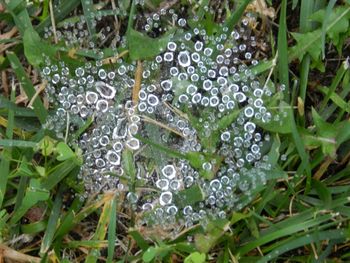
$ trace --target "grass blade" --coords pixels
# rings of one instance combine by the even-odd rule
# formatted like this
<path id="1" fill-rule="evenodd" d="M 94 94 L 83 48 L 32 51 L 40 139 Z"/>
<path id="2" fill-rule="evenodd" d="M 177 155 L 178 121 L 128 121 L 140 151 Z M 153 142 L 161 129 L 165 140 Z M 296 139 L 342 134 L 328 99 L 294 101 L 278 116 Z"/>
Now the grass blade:
<path id="1" fill-rule="evenodd" d="M 114 254 L 116 239 L 116 235 L 117 215 L 117 196 L 116 196 L 112 199 L 111 204 L 110 214 L 109 216 L 110 220 L 108 228 L 108 250 L 107 263 L 112 263 Z"/>
<path id="2" fill-rule="evenodd" d="M 301 33 L 305 33 L 310 31 L 312 26 L 309 20 L 309 16 L 311 15 L 313 11 L 314 1 L 312 0 L 302 0 L 301 2 L 300 15 L 300 31 Z M 311 58 L 309 54 L 306 54 L 303 58 L 301 63 L 300 72 L 300 90 L 299 95 L 303 102 L 305 102 L 306 96 L 306 92 L 308 83 L 308 79 L 310 66 Z"/>
<path id="3" fill-rule="evenodd" d="M 16 147 L 29 148 L 33 148 L 37 146 L 37 142 L 27 141 L 18 140 L 6 139 L 0 139 L 0 146 L 7 147 Z"/>
<path id="4" fill-rule="evenodd" d="M 265 256 L 257 262 L 260 263 L 264 263 L 271 262 L 271 260 L 277 257 L 282 254 L 294 249 L 313 243 L 318 242 L 325 240 L 337 240 L 341 241 L 345 240 L 347 236 L 346 234 L 346 230 L 344 229 L 335 229 L 337 230 L 332 230 L 320 232 L 318 232 L 297 238 L 294 239 L 283 245 L 278 247 Z"/>
<path id="5" fill-rule="evenodd" d="M 95 12 L 92 0 L 82 0 L 81 2 L 83 9 L 84 15 L 87 25 L 89 32 L 91 37 L 94 38 L 96 34 L 96 32 L 94 24 L 94 14 Z"/>
<path id="6" fill-rule="evenodd" d="M 12 158 L 12 151 L 11 147 L 5 147 L 2 152 L 1 154 L 0 173 L 0 207 L 1 209 L 3 203 L 6 191 L 9 173 L 10 173 L 10 161 Z M 8 117 L 6 133 L 6 137 L 10 140 L 13 138 L 14 120 L 14 111 L 9 109 L 8 113 Z M 11 95 L 11 101 L 15 101 L 15 90 L 16 89 L 12 88 Z"/>
<path id="7" fill-rule="evenodd" d="M 327 24 L 333 8 L 337 0 L 330 0 L 327 7 L 325 15 L 323 19 L 322 28 L 321 42 L 322 48 L 322 59 L 326 58 L 325 57 L 325 48 L 326 32 Z"/>
<path id="8" fill-rule="evenodd" d="M 229 30 L 230 33 L 232 31 L 234 26 L 235 26 L 242 16 L 246 8 L 251 1 L 252 3 L 252 0 L 244 0 L 234 13 L 229 17 L 225 23 L 226 24 L 222 27 L 222 31 L 224 27 L 227 27 Z"/>
<path id="9" fill-rule="evenodd" d="M 330 215 L 324 215 L 317 218 L 301 222 L 298 224 L 291 225 L 287 226 L 284 228 L 276 230 L 268 234 L 264 235 L 260 235 L 260 238 L 250 242 L 242 247 L 238 249 L 238 255 L 244 255 L 253 249 L 257 247 L 270 242 L 278 239 L 285 236 L 288 236 L 312 227 L 317 226 L 331 219 L 333 217 Z"/>
<path id="10" fill-rule="evenodd" d="M 76 164 L 75 158 L 70 158 L 61 163 L 55 167 L 54 171 L 48 175 L 46 179 L 41 183 L 41 188 L 44 189 L 50 190 L 54 187 L 67 176 L 72 172 L 72 174 L 76 174 L 79 172 L 80 168 L 77 163 Z"/>
<path id="11" fill-rule="evenodd" d="M 29 209 L 35 205 L 40 201 L 43 201 L 48 199 L 50 195 L 48 191 L 44 189 L 44 190 L 40 187 L 40 183 L 38 179 L 32 179 L 30 182 L 30 186 L 27 188 L 25 196 L 21 205 L 16 211 L 14 211 L 13 215 L 10 221 L 10 224 L 14 225 L 15 224 L 24 216 Z"/>
<path id="12" fill-rule="evenodd" d="M 45 233 L 42 241 L 40 250 L 40 254 L 44 254 L 47 253 L 52 243 L 59 217 L 61 209 L 63 192 L 65 191 L 66 187 L 63 185 L 61 185 L 58 193 L 54 202 Z"/>
<path id="13" fill-rule="evenodd" d="M 320 108 L 323 112 L 331 96 L 339 85 L 345 74 L 349 69 L 348 65 L 346 60 L 344 63 L 343 61 L 341 68 L 338 70 L 336 75 L 332 82 L 330 87 L 328 93 L 322 102 Z"/>
<path id="14" fill-rule="evenodd" d="M 36 93 L 35 89 L 34 89 L 33 85 L 26 75 L 26 73 L 20 62 L 18 58 L 14 53 L 10 52 L 6 54 L 14 71 L 18 79 L 21 83 L 24 90 L 30 101 Z M 39 97 L 36 97 L 33 103 L 34 111 L 40 122 L 43 124 L 45 123 L 48 113 Z"/>
<path id="15" fill-rule="evenodd" d="M 279 79 L 281 83 L 285 85 L 284 98 L 288 103 L 290 99 L 289 82 L 289 77 L 288 54 L 287 31 L 286 15 L 287 13 L 287 0 L 283 0 L 281 10 L 279 23 L 278 40 L 278 54 L 279 58 L 278 61 L 278 65 Z"/>
<path id="16" fill-rule="evenodd" d="M 115 199 L 115 194 L 111 194 L 110 198 L 104 203 L 104 206 L 100 215 L 99 221 L 94 235 L 93 240 L 98 240 L 103 241 L 105 237 L 110 220 L 111 208 L 113 203 Z M 87 263 L 92 263 L 97 262 L 99 251 L 99 249 L 92 249 L 88 255 L 85 261 Z"/>
<path id="17" fill-rule="evenodd" d="M 309 51 L 314 51 L 316 56 L 318 56 L 318 45 L 320 45 L 321 41 L 322 30 L 319 29 L 308 33 L 307 32 L 308 36 L 307 42 L 303 42 L 302 45 L 297 45 L 293 47 L 289 50 L 289 57 L 288 55 L 289 62 L 294 60 L 298 58 L 302 55 Z M 349 16 L 350 11 L 350 7 L 346 8 L 340 12 L 336 19 L 335 19 L 328 24 L 325 29 L 326 33 L 332 30 L 339 22 L 340 21 L 346 17 Z"/>
<path id="18" fill-rule="evenodd" d="M 17 27 L 22 36 L 27 28 L 32 28 L 32 24 L 27 10 L 27 1 L 19 0 L 12 0 L 10 1 L 1 1 L 5 6 L 12 16 Z"/>
<path id="19" fill-rule="evenodd" d="M 62 0 L 57 8 L 54 8 L 54 12 L 55 22 L 57 23 L 64 19 L 64 18 L 70 13 L 81 3 L 80 0 Z M 50 16 L 48 16 L 37 26 L 35 28 L 37 32 L 41 33 L 45 28 L 46 27 L 50 26 L 51 22 Z"/>

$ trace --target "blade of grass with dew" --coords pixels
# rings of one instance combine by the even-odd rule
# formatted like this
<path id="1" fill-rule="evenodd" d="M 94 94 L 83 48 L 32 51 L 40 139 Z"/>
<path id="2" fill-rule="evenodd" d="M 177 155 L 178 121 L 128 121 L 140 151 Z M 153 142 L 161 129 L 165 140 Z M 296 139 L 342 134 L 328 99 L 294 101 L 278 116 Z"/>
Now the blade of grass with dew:
<path id="1" fill-rule="evenodd" d="M 6 190 L 8 181 L 8 177 L 10 173 L 10 161 L 12 158 L 12 148 L 10 147 L 4 147 L 3 151 L 1 153 L 0 174 L 0 208 L 2 207 L 5 197 Z M 8 114 L 8 119 L 6 131 L 6 136 L 10 141 L 13 137 L 14 121 L 14 111 L 9 109 Z M 15 98 L 15 88 L 11 88 L 11 101 L 14 102 Z"/>
<path id="2" fill-rule="evenodd" d="M 78 139 L 85 131 L 85 130 L 89 128 L 92 123 L 93 123 L 94 119 L 93 117 L 88 117 L 85 123 L 74 133 L 73 137 L 74 139 Z"/>
<path id="3" fill-rule="evenodd" d="M 112 263 L 113 262 L 114 252 L 116 244 L 116 236 L 117 216 L 117 203 L 118 199 L 116 194 L 112 200 L 111 199 L 111 203 L 110 216 L 109 214 L 110 221 L 108 227 L 108 245 L 107 258 L 106 262 L 108 263 Z"/>
<path id="4" fill-rule="evenodd" d="M 148 139 L 142 137 L 138 135 L 133 136 L 138 139 L 145 144 L 149 145 L 156 148 L 157 149 L 163 152 L 172 157 L 178 158 L 181 159 L 186 159 L 186 155 L 183 154 L 177 151 L 164 146 L 156 143 Z"/>
<path id="5" fill-rule="evenodd" d="M 25 30 L 23 37 L 23 41 L 24 53 L 26 57 L 26 58 L 30 64 L 38 68 L 44 64 L 45 64 L 46 58 L 49 57 L 53 60 L 56 60 L 56 54 L 59 48 L 55 45 L 49 44 L 49 43 L 42 40 L 37 32 L 32 28 Z M 42 85 L 46 86 L 45 82 L 40 85 Z"/>
<path id="6" fill-rule="evenodd" d="M 26 94 L 30 100 L 35 96 L 36 92 L 30 80 L 29 80 L 23 67 L 17 56 L 13 53 L 8 51 L 7 56 L 14 71 L 18 79 L 21 83 L 24 90 Z M 40 122 L 43 124 L 45 123 L 48 113 L 39 97 L 36 97 L 33 103 L 34 111 Z"/>
<path id="7" fill-rule="evenodd" d="M 61 214 L 62 202 L 63 194 L 66 189 L 66 186 L 62 184 L 59 189 L 54 202 L 48 221 L 46 230 L 42 240 L 40 250 L 40 254 L 43 255 L 47 253 L 51 246 L 54 236 L 59 218 L 60 212 Z"/>
<path id="8" fill-rule="evenodd" d="M 95 12 L 92 0 L 81 0 L 81 4 L 83 8 L 83 11 L 86 22 L 90 35 L 94 40 L 96 36 L 95 24 L 94 26 L 94 24 Z"/>
<path id="9" fill-rule="evenodd" d="M 75 9 L 76 9 L 81 2 L 80 0 L 62 0 L 57 7 L 54 8 L 54 14 L 53 14 L 56 23 L 60 22 L 62 20 L 68 15 Z M 51 19 L 48 15 L 41 23 L 35 27 L 35 29 L 38 33 L 42 33 L 44 31 L 45 27 L 49 27 L 51 23 Z"/>
<path id="10" fill-rule="evenodd" d="M 259 263 L 265 263 L 273 261 L 276 257 L 294 249 L 313 243 L 315 243 L 326 240 L 328 241 L 333 240 L 338 240 L 338 242 L 343 242 L 347 237 L 347 230 L 345 229 L 334 229 L 336 230 L 331 230 L 313 233 L 301 237 L 297 237 L 292 240 L 291 240 L 286 244 L 280 246 L 275 249 L 261 259 L 256 262 Z"/>
<path id="11" fill-rule="evenodd" d="M 278 48 L 278 67 L 279 79 L 282 84 L 285 85 L 284 98 L 285 101 L 288 102 L 290 101 L 289 81 L 289 77 L 288 54 L 287 31 L 286 15 L 287 17 L 287 0 L 282 0 L 282 4 L 280 14 L 279 26 L 278 35 Z"/>
<path id="12" fill-rule="evenodd" d="M 122 156 L 122 165 L 125 172 L 129 179 L 128 182 L 131 191 L 134 191 L 135 189 L 135 185 L 136 173 L 137 173 L 135 165 L 134 158 L 132 151 L 127 149 L 128 150 L 123 151 Z"/>
<path id="13" fill-rule="evenodd" d="M 223 31 L 223 28 L 226 27 L 228 28 L 228 32 L 234 31 L 233 30 L 234 26 L 236 25 L 241 18 L 245 11 L 249 3 L 253 1 L 251 0 L 244 0 L 240 5 L 235 11 L 236 12 L 232 13 L 230 17 L 226 20 L 224 25 L 222 28 L 220 33 L 224 32 Z M 220 35 L 219 33 L 218 35 Z"/>

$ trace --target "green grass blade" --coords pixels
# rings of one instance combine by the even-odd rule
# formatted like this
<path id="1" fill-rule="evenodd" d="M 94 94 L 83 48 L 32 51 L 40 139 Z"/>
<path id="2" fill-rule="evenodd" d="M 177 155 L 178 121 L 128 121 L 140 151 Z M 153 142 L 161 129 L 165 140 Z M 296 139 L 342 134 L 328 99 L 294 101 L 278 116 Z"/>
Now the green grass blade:
<path id="1" fill-rule="evenodd" d="M 310 31 L 312 26 L 309 20 L 309 16 L 313 13 L 314 0 L 302 0 L 301 2 L 300 13 L 300 31 L 301 33 L 305 33 Z M 300 72 L 300 90 L 299 95 L 301 99 L 305 102 L 306 96 L 306 92 L 308 84 L 308 79 L 310 66 L 311 58 L 309 54 L 306 54 L 303 58 L 301 63 Z"/>
<path id="2" fill-rule="evenodd" d="M 313 243 L 317 243 L 321 241 L 328 240 L 337 240 L 344 241 L 347 237 L 347 230 L 345 229 L 338 229 L 334 230 L 331 230 L 320 232 L 313 233 L 311 234 L 296 238 L 283 245 L 278 247 L 265 256 L 256 263 L 265 263 L 270 262 L 275 258 L 287 252 L 297 248 L 300 247 Z"/>
<path id="3" fill-rule="evenodd" d="M 322 28 L 321 42 L 322 48 L 322 59 L 326 58 L 325 57 L 325 46 L 326 34 L 326 30 L 329 18 L 331 14 L 332 10 L 334 6 L 337 1 L 338 0 L 330 0 L 326 9 L 326 11 L 325 15 L 323 19 Z"/>
<path id="4" fill-rule="evenodd" d="M 18 58 L 14 53 L 10 52 L 6 54 L 14 71 L 18 79 L 21 83 L 24 90 L 30 101 L 32 99 L 36 92 L 31 82 L 28 78 L 24 69 L 21 64 L 21 63 Z M 35 99 L 33 103 L 34 111 L 40 122 L 43 124 L 45 123 L 48 113 L 39 97 L 35 98 Z"/>
<path id="5" fill-rule="evenodd" d="M 10 224 L 14 225 L 15 224 L 24 216 L 29 209 L 35 205 L 40 201 L 44 201 L 48 199 L 50 194 L 47 190 L 43 190 L 40 186 L 40 183 L 38 179 L 31 179 L 30 184 L 30 185 L 26 190 L 25 196 L 22 203 L 20 207 L 15 211 L 14 212 L 10 221 Z"/>
<path id="6" fill-rule="evenodd" d="M 91 0 L 82 0 L 81 3 L 81 4 L 83 8 L 84 15 L 87 25 L 90 35 L 93 39 L 95 37 L 96 33 L 94 22 L 95 18 L 94 20 L 95 15 L 94 15 L 96 11 L 94 10 L 93 1 Z"/>
<path id="7" fill-rule="evenodd" d="M 310 32 L 308 38 L 307 43 L 303 43 L 303 46 L 297 45 L 293 47 L 289 50 L 289 57 L 288 55 L 289 62 L 294 60 L 298 58 L 302 55 L 304 54 L 314 47 L 316 48 L 319 43 L 321 43 L 322 30 L 319 30 L 321 29 Z M 340 21 L 349 15 L 350 11 L 350 7 L 349 7 L 340 12 L 337 18 L 332 21 L 327 25 L 325 29 L 326 33 L 332 30 L 337 24 Z"/>
<path id="8" fill-rule="evenodd" d="M 66 189 L 65 185 L 61 185 L 58 193 L 56 196 L 48 222 L 47 226 L 41 245 L 40 250 L 40 254 L 44 254 L 47 253 L 51 246 L 57 226 L 59 217 L 60 215 L 62 204 L 62 199 L 63 193 Z"/>
<path id="9" fill-rule="evenodd" d="M 336 93 L 334 92 L 330 94 L 329 88 L 325 87 L 319 87 L 318 89 L 325 95 L 327 96 L 329 93 L 330 95 L 329 98 L 334 104 L 331 105 L 335 105 L 340 108 L 346 112 L 350 113 L 350 107 L 349 103 L 348 103 L 340 96 Z"/>
<path id="10" fill-rule="evenodd" d="M 284 98 L 288 103 L 290 99 L 289 82 L 289 77 L 288 54 L 287 31 L 286 15 L 287 13 L 287 0 L 283 0 L 282 3 L 279 23 L 278 38 L 278 67 L 279 79 L 281 83 L 285 85 Z"/>
<path id="11" fill-rule="evenodd" d="M 14 111 L 16 117 L 34 117 L 36 116 L 33 110 L 32 109 L 20 107 L 16 105 L 16 104 L 10 101 L 1 95 L 0 96 L 0 113 L 2 116 L 2 112 L 3 110 L 6 115 L 8 114 L 8 110 L 10 110 L 10 109 Z"/>
<path id="12" fill-rule="evenodd" d="M 46 230 L 47 228 L 47 221 L 45 220 L 41 220 L 43 221 L 39 221 L 32 223 L 26 224 L 22 224 L 20 228 L 22 232 L 22 233 L 27 234 L 33 235 L 34 234 L 39 233 Z"/>
<path id="13" fill-rule="evenodd" d="M 349 69 L 346 61 L 345 61 L 337 72 L 336 75 L 333 80 L 329 89 L 328 93 L 322 102 L 320 107 L 321 111 L 324 111 L 327 104 L 331 96 L 336 90 L 336 89 L 339 85 L 345 74 Z"/>
<path id="14" fill-rule="evenodd" d="M 305 171 L 306 173 L 306 192 L 310 191 L 312 173 L 311 175 L 311 167 L 308 154 L 305 149 L 305 146 L 303 141 L 298 130 L 293 111 L 291 109 L 291 123 L 292 137 L 293 139 L 298 152 L 301 160 L 301 170 L 297 172 L 301 172 Z"/>
<path id="15" fill-rule="evenodd" d="M 93 240 L 98 240 L 103 241 L 105 237 L 110 220 L 111 208 L 113 203 L 115 199 L 115 194 L 111 194 L 111 195 L 106 201 L 102 210 L 97 227 L 94 234 Z M 99 253 L 99 249 L 92 249 L 87 256 L 85 262 L 88 263 L 93 263 L 97 262 Z"/>
<path id="16" fill-rule="evenodd" d="M 113 261 L 115 247 L 116 239 L 116 235 L 117 215 L 117 196 L 115 196 L 111 202 L 111 208 L 109 218 L 110 216 L 110 220 L 108 228 L 108 250 L 107 263 L 112 263 Z"/>
<path id="17" fill-rule="evenodd" d="M 33 148 L 37 146 L 37 144 L 36 142 L 26 141 L 19 140 L 5 139 L 0 139 L 0 146 L 7 147 L 16 147 L 29 148 Z"/>
<path id="18" fill-rule="evenodd" d="M 252 0 L 244 0 L 240 5 L 235 12 L 231 14 L 231 15 L 226 21 L 222 29 L 222 31 L 224 27 L 227 27 L 229 32 L 231 32 L 242 16 L 246 8 L 251 1 L 252 3 Z"/>
<path id="19" fill-rule="evenodd" d="M 300 27 L 300 32 L 303 33 L 309 32 L 312 28 L 312 26 L 310 22 L 309 17 L 313 12 L 314 4 L 314 0 L 303 0 L 301 1 L 300 14 L 300 21 L 299 19 Z"/>
<path id="20" fill-rule="evenodd" d="M 55 22 L 57 23 L 61 21 L 62 20 L 77 7 L 81 3 L 80 0 L 62 0 L 57 8 L 54 8 L 54 14 Z M 36 31 L 40 33 L 44 31 L 45 27 L 49 27 L 51 24 L 51 20 L 50 16 L 47 16 L 39 25 L 35 27 Z"/>
<path id="21" fill-rule="evenodd" d="M 279 238 L 291 235 L 312 227 L 317 226 L 331 219 L 333 217 L 330 215 L 324 215 L 317 218 L 305 221 L 298 224 L 286 226 L 285 228 L 279 229 L 265 235 L 262 235 L 257 239 L 248 243 L 237 250 L 237 254 L 242 256 L 257 247 L 275 240 L 279 239 Z"/>
<path id="22" fill-rule="evenodd" d="M 80 169 L 80 168 L 77 164 L 74 158 L 70 158 L 61 163 L 55 167 L 54 171 L 48 175 L 46 179 L 41 183 L 41 187 L 44 189 L 50 190 L 54 187 L 67 176 L 72 172 L 72 175 L 78 173 Z"/>
<path id="23" fill-rule="evenodd" d="M 163 152 L 172 157 L 178 158 L 187 159 L 187 157 L 181 153 L 175 150 L 171 149 L 168 148 L 164 146 L 154 142 L 148 139 L 142 137 L 138 135 L 135 136 L 135 137 L 140 140 L 140 141 L 153 147 Z"/>
<path id="24" fill-rule="evenodd" d="M 3 202 L 5 198 L 6 189 L 7 187 L 8 177 L 10 173 L 10 161 L 12 158 L 12 148 L 10 147 L 5 147 L 2 152 L 1 154 L 0 173 L 0 209 L 2 206 Z M 6 136 L 10 141 L 13 137 L 14 121 L 14 111 L 9 109 L 8 114 L 8 125 L 6 129 Z M 13 88 L 11 92 L 11 101 L 15 101 L 15 89 Z"/>
<path id="25" fill-rule="evenodd" d="M 27 1 L 21 0 L 12 0 L 10 1 L 1 1 L 5 6 L 12 16 L 17 27 L 22 36 L 27 28 L 32 28 L 32 24 L 27 10 Z"/>

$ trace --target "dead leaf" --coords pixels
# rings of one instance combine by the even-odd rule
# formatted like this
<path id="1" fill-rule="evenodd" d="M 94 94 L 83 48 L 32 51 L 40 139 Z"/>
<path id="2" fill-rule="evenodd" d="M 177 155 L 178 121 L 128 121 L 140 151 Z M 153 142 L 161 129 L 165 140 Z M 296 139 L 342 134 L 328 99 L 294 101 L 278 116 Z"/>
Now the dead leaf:
<path id="1" fill-rule="evenodd" d="M 275 19 L 276 15 L 275 9 L 272 7 L 267 7 L 265 0 L 256 0 L 249 4 L 247 8 L 248 11 L 252 11 L 271 18 L 273 20 Z"/>

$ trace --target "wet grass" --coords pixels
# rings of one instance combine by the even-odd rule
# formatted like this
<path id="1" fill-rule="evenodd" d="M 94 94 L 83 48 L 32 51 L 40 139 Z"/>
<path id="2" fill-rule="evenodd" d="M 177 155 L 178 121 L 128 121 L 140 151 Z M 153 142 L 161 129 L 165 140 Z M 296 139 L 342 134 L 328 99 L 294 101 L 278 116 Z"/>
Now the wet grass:
<path id="1" fill-rule="evenodd" d="M 255 29 L 264 41 L 271 35 L 268 45 L 261 48 L 261 57 L 267 61 L 256 68 L 267 84 L 282 89 L 286 118 L 282 127 L 272 123 L 263 127 L 271 132 L 273 143 L 270 157 L 274 164 L 268 183 L 262 188 L 251 203 L 223 220 L 210 221 L 206 228 L 196 225 L 173 235 L 160 227 L 147 228 L 134 225 L 136 215 L 123 205 L 125 197 L 116 190 L 83 199 L 78 195 L 84 190 L 75 180 L 82 162 L 81 153 L 41 127 L 48 114 L 47 102 L 41 93 L 41 82 L 34 70 L 44 61 L 43 52 L 57 61 L 63 59 L 78 64 L 97 56 L 86 49 L 66 49 L 59 44 L 50 44 L 42 38 L 44 28 L 54 21 L 55 25 L 79 13 L 85 16 L 90 34 L 97 34 L 91 17 L 93 12 L 108 12 L 120 22 L 118 30 L 126 32 L 132 43 L 122 55 L 140 61 L 157 54 L 157 48 L 166 45 L 169 35 L 155 39 L 138 33 L 133 27 L 132 15 L 137 11 L 131 1 L 114 1 L 121 10 L 118 14 L 110 1 L 62 0 L 59 7 L 50 10 L 50 0 L 36 1 L 28 6 L 23 0 L 0 1 L 0 66 L 1 72 L 0 126 L 0 262 L 121 262 L 350 262 L 350 256 L 350 205 L 350 105 L 349 39 L 350 41 L 350 1 L 301 0 L 297 1 L 203 1 L 199 4 L 182 1 L 201 17 L 209 30 L 215 31 L 216 17 L 211 20 L 205 9 L 205 5 L 220 6 L 232 15 L 225 21 L 230 28 L 238 21 L 246 7 L 259 13 L 259 23 Z M 194 167 L 198 166 L 199 155 L 187 156 L 141 137 L 143 144 L 153 146 L 153 153 L 161 158 L 165 153 L 175 158 L 187 158 Z M 123 154 L 123 165 L 130 180 L 129 185 L 135 187 L 135 158 L 130 150 Z M 149 10 L 156 11 L 158 6 L 172 5 L 176 9 L 180 3 L 165 1 L 146 1 Z M 113 64 L 113 52 L 107 48 L 104 53 L 108 62 Z M 92 119 L 78 132 L 77 137 L 91 124 Z M 236 13 L 231 8 L 239 2 Z"/>

